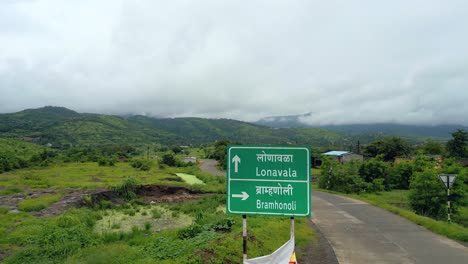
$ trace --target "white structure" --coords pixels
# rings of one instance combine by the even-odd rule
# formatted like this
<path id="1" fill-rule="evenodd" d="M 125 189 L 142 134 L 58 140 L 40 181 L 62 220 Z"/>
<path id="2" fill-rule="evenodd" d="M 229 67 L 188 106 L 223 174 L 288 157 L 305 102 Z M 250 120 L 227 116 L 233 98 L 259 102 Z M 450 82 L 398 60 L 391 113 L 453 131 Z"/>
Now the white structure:
<path id="1" fill-rule="evenodd" d="M 350 162 L 348 161 L 354 160 L 363 161 L 364 159 L 362 155 L 346 151 L 328 151 L 330 152 L 323 153 L 321 154 L 327 156 L 331 156 L 335 157 L 336 160 L 341 163 Z"/>

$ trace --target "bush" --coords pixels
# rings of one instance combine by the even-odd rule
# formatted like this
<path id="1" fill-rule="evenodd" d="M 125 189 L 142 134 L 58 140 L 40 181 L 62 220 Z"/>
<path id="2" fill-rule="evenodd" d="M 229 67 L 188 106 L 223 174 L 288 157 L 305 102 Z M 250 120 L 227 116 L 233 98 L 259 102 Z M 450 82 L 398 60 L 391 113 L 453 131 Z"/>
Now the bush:
<path id="1" fill-rule="evenodd" d="M 131 161 L 130 165 L 134 168 L 144 171 L 149 171 L 151 169 L 152 165 L 151 161 L 149 160 L 137 159 L 135 159 Z"/>
<path id="2" fill-rule="evenodd" d="M 152 215 L 153 218 L 158 219 L 162 217 L 162 215 L 160 211 L 156 208 L 151 211 Z"/>
<path id="3" fill-rule="evenodd" d="M 319 180 L 319 187 L 321 188 L 347 193 L 360 193 L 366 191 L 372 190 L 372 183 L 367 183 L 360 177 L 358 172 L 360 163 L 356 162 L 349 162 L 344 164 L 340 164 L 326 160 L 322 164 L 320 177 Z"/>
<path id="4" fill-rule="evenodd" d="M 136 198 L 135 189 L 136 191 L 137 184 L 137 180 L 133 177 L 129 176 L 131 177 L 126 177 L 122 182 L 122 183 L 116 186 L 111 187 L 111 189 L 117 192 L 120 196 L 126 200 L 130 200 Z"/>
<path id="5" fill-rule="evenodd" d="M 411 182 L 410 189 L 409 197 L 410 201 L 410 205 L 415 212 L 421 215 L 426 216 L 432 217 L 438 219 L 442 218 L 446 212 L 446 194 L 445 190 L 440 181 L 437 177 L 437 173 L 431 169 L 427 169 L 422 172 L 415 173 L 414 182 Z"/>
<path id="6" fill-rule="evenodd" d="M 177 162 L 173 154 L 164 154 L 162 158 L 161 163 L 169 166 L 176 166 L 177 164 Z"/>
<path id="7" fill-rule="evenodd" d="M 116 161 L 116 160 L 112 158 L 102 157 L 100 159 L 99 157 L 98 164 L 100 166 L 114 166 Z"/>
<path id="8" fill-rule="evenodd" d="M 413 173 L 413 166 L 408 162 L 401 162 L 396 164 L 395 165 L 389 169 L 388 177 L 389 175 L 389 184 L 391 189 L 409 189 L 410 184 Z"/>
<path id="9" fill-rule="evenodd" d="M 387 163 L 375 159 L 371 159 L 371 160 L 364 162 L 360 165 L 359 172 L 359 174 L 364 181 L 368 183 L 373 183 L 375 179 L 384 179 L 383 183 L 388 190 L 389 188 L 389 183 L 387 179 L 388 177 L 388 167 Z"/>
<path id="10" fill-rule="evenodd" d="M 203 231 L 203 227 L 201 225 L 197 224 L 193 224 L 186 228 L 184 228 L 182 229 L 177 232 L 178 237 L 181 239 L 187 239 L 192 238 L 196 236 Z"/>

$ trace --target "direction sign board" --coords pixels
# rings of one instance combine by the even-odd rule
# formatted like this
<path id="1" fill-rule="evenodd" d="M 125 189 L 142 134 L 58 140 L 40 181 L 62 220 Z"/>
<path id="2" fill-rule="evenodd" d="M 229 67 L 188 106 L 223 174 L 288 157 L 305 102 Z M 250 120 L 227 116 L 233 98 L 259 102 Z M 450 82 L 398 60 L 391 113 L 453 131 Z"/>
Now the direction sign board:
<path id="1" fill-rule="evenodd" d="M 439 178 L 445 185 L 447 189 L 450 189 L 452 186 L 457 176 L 457 174 L 438 174 Z"/>
<path id="2" fill-rule="evenodd" d="M 307 217 L 311 216 L 310 150 L 308 147 L 271 146 L 229 145 L 227 149 L 227 213 L 233 214 Z"/>

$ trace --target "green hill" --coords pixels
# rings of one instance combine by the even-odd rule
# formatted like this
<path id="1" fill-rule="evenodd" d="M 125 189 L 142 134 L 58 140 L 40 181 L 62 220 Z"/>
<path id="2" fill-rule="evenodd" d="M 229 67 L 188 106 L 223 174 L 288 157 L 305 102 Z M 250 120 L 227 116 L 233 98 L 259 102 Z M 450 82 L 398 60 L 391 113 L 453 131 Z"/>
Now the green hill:
<path id="1" fill-rule="evenodd" d="M 16 113 L 0 114 L 0 138 L 16 138 L 41 144 L 52 144 L 53 147 L 88 146 L 110 144 L 128 144 L 137 145 L 158 143 L 163 145 L 184 144 L 201 144 L 208 143 L 223 139 L 244 143 L 271 144 L 304 144 L 318 146 L 345 146 L 351 144 L 354 139 L 339 132 L 334 132 L 318 128 L 272 128 L 234 120 L 224 119 L 178 118 L 167 118 L 159 119 L 142 116 L 123 117 L 111 115 L 87 114 L 81 114 L 65 108 L 48 106 L 43 108 L 26 110 Z"/>

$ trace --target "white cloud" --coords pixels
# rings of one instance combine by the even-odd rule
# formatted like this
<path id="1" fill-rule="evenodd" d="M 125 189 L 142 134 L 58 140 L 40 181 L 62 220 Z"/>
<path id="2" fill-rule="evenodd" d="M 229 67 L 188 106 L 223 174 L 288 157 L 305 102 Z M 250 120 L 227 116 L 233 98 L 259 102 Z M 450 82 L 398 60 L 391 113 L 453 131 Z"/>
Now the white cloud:
<path id="1" fill-rule="evenodd" d="M 147 0 L 93 1 L 36 0 L 38 1 L 0 1 L 0 113 L 47 105 L 59 105 L 86 112 L 119 113 L 146 113 L 154 115 L 220 117 L 253 120 L 266 116 L 295 114 L 311 112 L 316 113 L 302 120 L 312 123 L 355 123 L 378 122 L 426 123 L 467 123 L 468 107 L 463 104 L 468 96 L 468 55 L 465 48 L 468 44 L 468 37 L 465 33 L 468 20 L 464 13 L 468 6 L 464 1 L 358 1 L 265 1 L 153 1 Z"/>

